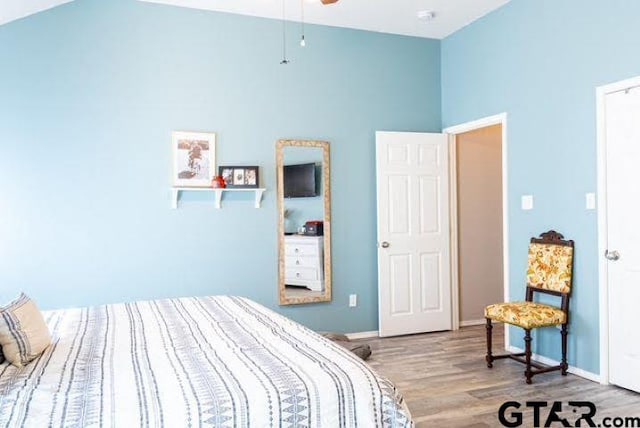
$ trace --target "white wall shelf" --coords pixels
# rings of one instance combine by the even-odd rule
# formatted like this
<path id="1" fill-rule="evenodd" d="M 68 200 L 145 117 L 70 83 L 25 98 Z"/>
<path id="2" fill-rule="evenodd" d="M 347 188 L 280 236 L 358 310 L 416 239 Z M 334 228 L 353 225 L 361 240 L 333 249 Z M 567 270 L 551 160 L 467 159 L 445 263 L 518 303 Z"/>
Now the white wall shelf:
<path id="1" fill-rule="evenodd" d="M 171 207 L 175 210 L 178 206 L 178 202 L 180 191 L 195 191 L 214 192 L 214 197 L 215 207 L 219 209 L 222 207 L 222 194 L 226 192 L 255 192 L 255 207 L 260 209 L 263 195 L 266 189 L 264 188 L 208 188 L 186 187 L 173 187 L 171 190 Z"/>

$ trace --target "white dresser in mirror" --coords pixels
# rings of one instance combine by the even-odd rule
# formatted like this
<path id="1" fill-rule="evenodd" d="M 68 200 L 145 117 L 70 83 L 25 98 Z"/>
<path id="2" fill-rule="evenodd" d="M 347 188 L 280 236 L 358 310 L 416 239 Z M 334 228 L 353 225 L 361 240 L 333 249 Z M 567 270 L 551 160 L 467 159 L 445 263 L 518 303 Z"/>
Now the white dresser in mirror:
<path id="1" fill-rule="evenodd" d="M 285 285 L 305 287 L 313 291 L 324 291 L 324 259 L 323 255 L 324 237 L 320 236 L 288 235 L 285 238 Z"/>

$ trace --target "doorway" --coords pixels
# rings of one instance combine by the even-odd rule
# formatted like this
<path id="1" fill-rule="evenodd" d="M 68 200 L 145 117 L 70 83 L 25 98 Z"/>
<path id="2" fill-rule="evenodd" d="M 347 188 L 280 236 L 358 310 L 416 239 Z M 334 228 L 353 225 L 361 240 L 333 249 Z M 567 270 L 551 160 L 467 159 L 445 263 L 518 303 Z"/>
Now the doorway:
<path id="1" fill-rule="evenodd" d="M 484 307 L 502 301 L 503 296 L 502 215 L 502 124 L 496 124 L 455 135 L 455 150 L 457 209 L 457 242 L 452 242 L 452 246 L 457 246 L 458 264 L 459 323 L 461 327 L 485 324 Z"/>
<path id="2" fill-rule="evenodd" d="M 503 113 L 444 129 L 450 139 L 451 179 L 452 187 L 451 197 L 452 245 L 452 322 L 454 330 L 464 326 L 484 324 L 484 307 L 490 304 L 509 300 L 508 216 L 507 171 L 507 114 Z M 507 326 L 505 326 L 505 348 L 510 346 Z"/>
<path id="3" fill-rule="evenodd" d="M 497 299 L 490 295 L 491 303 L 509 300 L 507 162 L 507 115 L 504 113 L 444 129 L 443 134 L 376 132 L 378 255 L 379 335 L 384 336 L 415 333 L 419 331 L 459 330 L 461 308 L 458 281 L 458 211 L 456 151 L 457 136 L 496 125 L 500 138 L 499 162 L 493 162 L 494 168 L 499 168 L 500 195 L 485 215 L 494 223 L 497 217 L 499 242 L 494 245 L 497 250 L 497 264 L 500 272 L 500 257 L 502 269 L 495 281 L 498 285 Z M 509 347 L 508 329 L 505 324 L 505 346 Z M 482 303 L 482 311 L 474 316 L 484 318 Z M 500 297 L 500 283 L 503 291 Z M 428 248 L 419 246 L 429 244 Z M 477 322 L 479 318 L 469 320 Z"/>

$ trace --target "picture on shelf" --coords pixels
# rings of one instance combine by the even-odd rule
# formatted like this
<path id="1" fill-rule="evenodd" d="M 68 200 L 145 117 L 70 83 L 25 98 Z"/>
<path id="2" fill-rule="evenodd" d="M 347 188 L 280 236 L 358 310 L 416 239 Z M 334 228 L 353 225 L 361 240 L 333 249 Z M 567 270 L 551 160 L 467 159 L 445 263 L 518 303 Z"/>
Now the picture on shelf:
<path id="1" fill-rule="evenodd" d="M 246 184 L 258 186 L 257 179 L 257 169 L 247 169 L 245 172 L 245 180 Z"/>
<path id="2" fill-rule="evenodd" d="M 221 167 L 219 169 L 219 174 L 223 179 L 227 187 L 233 184 L 233 168 Z"/>
<path id="3" fill-rule="evenodd" d="M 245 183 L 245 178 L 244 169 L 234 169 L 233 184 L 234 185 L 244 185 Z"/>
<path id="4" fill-rule="evenodd" d="M 172 182 L 173 186 L 196 187 L 210 187 L 212 179 L 215 174 L 215 151 L 216 133 L 182 132 L 172 132 L 173 159 L 173 169 Z"/>
<path id="5" fill-rule="evenodd" d="M 218 170 L 218 175 L 222 176 L 228 188 L 259 188 L 259 171 L 258 166 L 220 166 Z"/>

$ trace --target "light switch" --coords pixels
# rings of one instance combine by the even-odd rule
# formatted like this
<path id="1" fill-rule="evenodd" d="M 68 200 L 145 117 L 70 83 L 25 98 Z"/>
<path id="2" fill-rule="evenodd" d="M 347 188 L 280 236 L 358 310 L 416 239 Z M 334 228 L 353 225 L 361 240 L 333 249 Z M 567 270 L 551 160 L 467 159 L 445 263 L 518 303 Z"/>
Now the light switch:
<path id="1" fill-rule="evenodd" d="M 349 296 L 349 307 L 356 307 L 357 305 L 357 296 L 356 294 L 352 294 L 350 295 Z"/>
<path id="2" fill-rule="evenodd" d="M 521 206 L 522 210 L 532 210 L 533 208 L 533 195 L 523 195 L 521 198 Z"/>
<path id="3" fill-rule="evenodd" d="M 589 210 L 595 210 L 596 208 L 596 198 L 595 193 L 586 193 L 585 197 L 586 209 Z"/>

